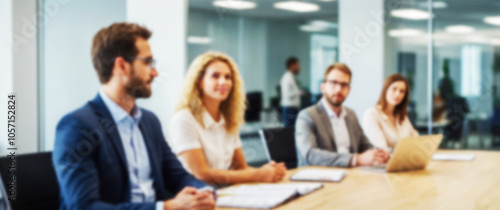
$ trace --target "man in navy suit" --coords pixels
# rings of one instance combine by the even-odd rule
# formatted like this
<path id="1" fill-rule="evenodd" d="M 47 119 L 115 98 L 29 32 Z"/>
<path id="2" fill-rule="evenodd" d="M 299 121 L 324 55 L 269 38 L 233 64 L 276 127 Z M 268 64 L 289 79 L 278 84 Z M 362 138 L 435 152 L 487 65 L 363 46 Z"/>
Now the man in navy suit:
<path id="1" fill-rule="evenodd" d="M 151 34 L 149 30 L 136 24 L 124 23 L 116 23 L 99 31 L 94 37 L 92 45 L 92 60 L 102 86 L 97 96 L 82 107 L 64 116 L 57 125 L 55 145 L 53 153 L 53 160 L 61 192 L 61 209 L 214 209 L 215 203 L 212 191 L 198 190 L 208 185 L 196 179 L 184 169 L 165 141 L 158 118 L 150 111 L 137 107 L 134 99 L 150 97 L 151 93 L 151 83 L 158 74 L 148 41 Z"/>

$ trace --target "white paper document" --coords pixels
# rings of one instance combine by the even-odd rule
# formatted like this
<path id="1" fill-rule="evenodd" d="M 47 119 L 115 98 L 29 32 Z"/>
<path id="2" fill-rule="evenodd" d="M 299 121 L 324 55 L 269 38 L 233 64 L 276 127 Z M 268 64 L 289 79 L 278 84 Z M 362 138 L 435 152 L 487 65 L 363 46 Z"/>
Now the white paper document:
<path id="1" fill-rule="evenodd" d="M 322 183 L 291 183 L 287 184 L 269 184 L 247 185 L 243 185 L 222 189 L 217 191 L 218 198 L 216 204 L 217 207 L 242 208 L 264 209 L 268 209 L 276 207 L 284 203 L 293 198 L 310 193 L 322 187 Z"/>
<path id="2" fill-rule="evenodd" d="M 432 159 L 435 160 L 454 161 L 472 161 L 475 157 L 475 155 L 471 154 L 451 154 L 437 153 L 433 155 Z"/>
<path id="3" fill-rule="evenodd" d="M 341 181 L 344 177 L 345 175 L 345 171 L 330 169 L 305 169 L 307 170 L 302 170 L 294 174 L 291 178 L 292 181 L 316 181 L 337 182 Z"/>

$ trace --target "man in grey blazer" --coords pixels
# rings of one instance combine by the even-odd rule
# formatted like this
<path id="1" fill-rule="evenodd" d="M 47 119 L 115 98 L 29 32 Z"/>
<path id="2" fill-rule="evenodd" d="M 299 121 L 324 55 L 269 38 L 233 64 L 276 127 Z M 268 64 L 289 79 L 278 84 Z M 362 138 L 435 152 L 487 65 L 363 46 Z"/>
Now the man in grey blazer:
<path id="1" fill-rule="evenodd" d="M 341 105 L 349 93 L 352 74 L 347 65 L 340 63 L 336 63 L 328 67 L 324 75 L 324 80 L 321 85 L 321 90 L 323 97 L 316 105 L 313 105 L 301 111 L 298 116 L 295 127 L 295 136 L 298 159 L 298 166 L 315 165 L 343 167 L 362 166 L 366 166 L 387 163 L 389 156 L 389 152 L 382 150 L 373 148 L 364 133 L 359 123 L 354 111 Z"/>

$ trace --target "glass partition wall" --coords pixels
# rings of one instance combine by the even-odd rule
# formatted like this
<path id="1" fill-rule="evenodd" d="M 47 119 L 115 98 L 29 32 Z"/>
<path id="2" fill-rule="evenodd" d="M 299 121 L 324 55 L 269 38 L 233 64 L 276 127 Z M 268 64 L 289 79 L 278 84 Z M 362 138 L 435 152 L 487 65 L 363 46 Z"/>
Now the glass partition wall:
<path id="1" fill-rule="evenodd" d="M 500 147 L 500 109 L 498 89 L 500 72 L 500 1 L 478 0 L 473 1 L 459 0 L 453 1 L 435 1 L 434 6 L 441 7 L 434 9 L 434 28 L 433 37 L 434 41 L 433 68 L 433 90 L 436 100 L 442 100 L 442 110 L 436 109 L 435 120 L 444 120 L 450 123 L 443 129 L 448 141 L 445 147 L 452 148 L 483 149 L 494 149 Z"/>
<path id="2" fill-rule="evenodd" d="M 391 6 L 390 18 L 388 25 L 386 50 L 388 51 L 387 67 L 389 72 L 403 74 L 409 81 L 412 92 L 409 113 L 412 122 L 422 134 L 430 133 L 443 133 L 445 138 L 441 147 L 445 148 L 476 149 L 499 149 L 500 141 L 500 112 L 498 87 L 499 83 L 500 63 L 499 49 L 500 43 L 500 2 L 487 0 L 471 1 L 462 0 L 448 1 L 423 1 L 413 0 L 399 1 L 385 0 L 386 6 Z"/>
<path id="3" fill-rule="evenodd" d="M 410 94 L 410 100 L 408 110 L 408 116 L 416 129 L 422 134 L 427 133 L 429 129 L 429 118 L 430 114 L 429 105 L 430 99 L 428 94 L 430 87 L 427 81 L 429 76 L 428 65 L 429 59 L 428 40 L 428 27 L 430 14 L 429 14 L 426 1 L 405 1 L 385 0 L 386 11 L 390 14 L 386 14 L 386 37 L 385 41 L 386 61 L 385 67 L 386 69 L 386 77 L 392 74 L 397 73 L 401 74 L 407 78 L 409 84 Z"/>

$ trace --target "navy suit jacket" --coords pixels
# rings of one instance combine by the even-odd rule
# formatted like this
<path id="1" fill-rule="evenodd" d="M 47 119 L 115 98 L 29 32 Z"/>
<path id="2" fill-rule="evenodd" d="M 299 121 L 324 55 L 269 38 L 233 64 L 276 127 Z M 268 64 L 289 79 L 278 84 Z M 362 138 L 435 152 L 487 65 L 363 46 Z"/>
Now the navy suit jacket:
<path id="1" fill-rule="evenodd" d="M 61 193 L 61 209 L 155 209 L 156 202 L 136 203 L 130 203 L 131 189 L 125 154 L 117 127 L 109 111 L 99 95 L 82 107 L 68 114 L 61 119 L 57 126 L 55 144 L 52 157 Z M 143 114 L 139 126 L 143 136 L 148 153 L 157 201 L 166 200 L 172 198 L 182 189 L 187 186 L 200 187 L 206 186 L 205 183 L 195 178 L 185 170 L 166 142 L 158 118 L 151 112 L 141 108 Z"/>

